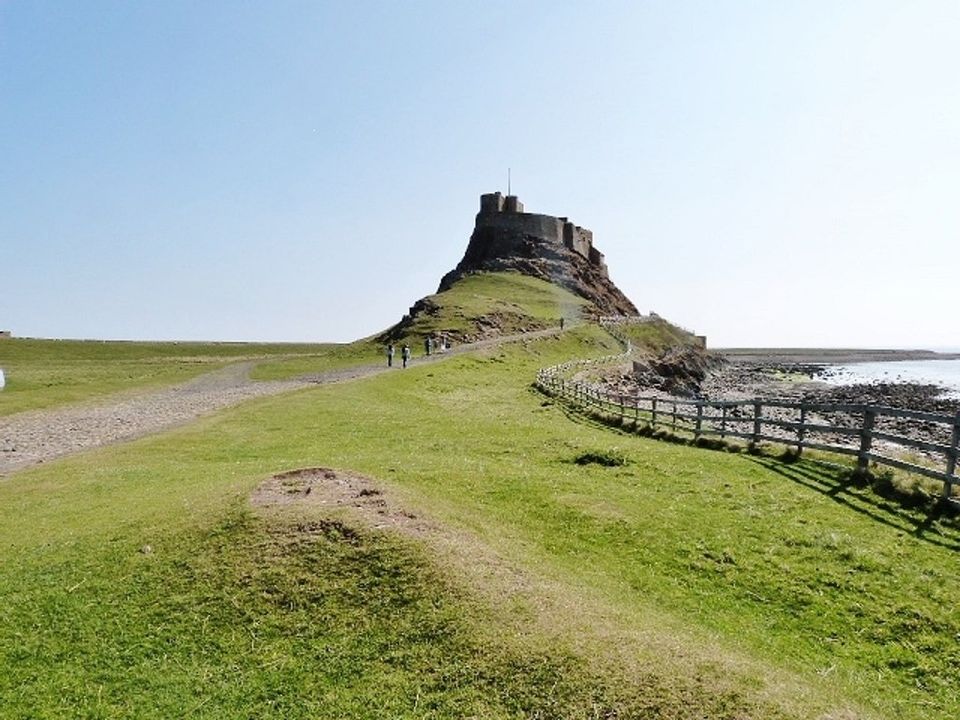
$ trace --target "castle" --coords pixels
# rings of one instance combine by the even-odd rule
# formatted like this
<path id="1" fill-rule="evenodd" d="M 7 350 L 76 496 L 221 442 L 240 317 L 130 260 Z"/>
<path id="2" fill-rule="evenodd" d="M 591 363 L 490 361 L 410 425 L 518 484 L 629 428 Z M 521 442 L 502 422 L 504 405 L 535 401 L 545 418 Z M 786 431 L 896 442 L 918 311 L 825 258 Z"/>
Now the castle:
<path id="1" fill-rule="evenodd" d="M 605 277 L 609 276 L 603 254 L 593 247 L 593 232 L 576 225 L 564 217 L 557 217 L 541 214 L 525 213 L 523 205 L 515 195 L 505 196 L 498 192 L 481 195 L 480 211 L 476 218 L 475 230 L 487 229 L 517 233 L 535 237 L 545 241 L 560 244 L 579 255 L 598 270 Z"/>
<path id="2" fill-rule="evenodd" d="M 480 209 L 475 218 L 475 225 L 463 257 L 455 268 L 443 276 L 438 287 L 438 293 L 451 288 L 455 282 L 469 274 L 480 272 L 517 272 L 564 288 L 590 302 L 598 315 L 638 315 L 635 306 L 610 279 L 604 256 L 593 246 L 593 232 L 572 223 L 568 218 L 524 212 L 524 206 L 515 195 L 496 192 L 481 195 Z"/>

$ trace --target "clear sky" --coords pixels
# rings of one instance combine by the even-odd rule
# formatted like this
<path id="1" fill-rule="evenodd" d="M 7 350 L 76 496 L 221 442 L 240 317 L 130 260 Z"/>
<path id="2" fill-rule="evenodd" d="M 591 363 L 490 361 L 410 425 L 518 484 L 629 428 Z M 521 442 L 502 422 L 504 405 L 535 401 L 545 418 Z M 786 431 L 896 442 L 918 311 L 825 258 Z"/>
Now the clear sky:
<path id="1" fill-rule="evenodd" d="M 636 304 L 708 336 L 712 345 L 934 347 L 960 344 L 960 1 L 793 1 L 468 2 L 133 2 L 0 0 L 0 327 L 22 336 L 107 338 L 319 341 L 356 339 L 387 327 L 461 259 L 483 191 L 505 190 L 507 166 L 513 168 L 513 188 L 530 211 L 566 216 L 593 231 L 615 281 Z"/>

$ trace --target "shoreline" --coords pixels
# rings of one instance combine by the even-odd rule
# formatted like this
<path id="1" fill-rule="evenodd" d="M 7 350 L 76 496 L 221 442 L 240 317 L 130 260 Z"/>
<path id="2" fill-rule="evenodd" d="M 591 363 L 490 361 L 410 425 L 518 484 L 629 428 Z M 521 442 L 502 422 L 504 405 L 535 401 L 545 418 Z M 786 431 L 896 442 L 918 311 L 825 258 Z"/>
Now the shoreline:
<path id="1" fill-rule="evenodd" d="M 843 383 L 829 382 L 830 378 L 842 367 L 861 364 L 960 360 L 960 353 L 945 353 L 923 350 L 833 349 L 815 348 L 795 349 L 787 348 L 732 348 L 713 352 L 726 362 L 707 373 L 700 390 L 706 396 L 723 397 L 748 395 L 798 397 L 828 403 L 848 403 L 881 405 L 933 412 L 958 412 L 960 401 L 954 390 L 933 381 L 887 377 L 874 380 L 866 379 Z"/>
<path id="2" fill-rule="evenodd" d="M 867 349 L 846 348 L 718 348 L 710 350 L 711 354 L 719 355 L 732 364 L 791 365 L 837 365 L 876 362 L 951 360 L 960 359 L 960 353 L 950 353 L 922 350 Z"/>
<path id="3" fill-rule="evenodd" d="M 960 361 L 960 353 L 893 349 L 810 348 L 725 348 L 677 355 L 673 357 L 634 359 L 632 371 L 624 367 L 602 378 L 607 387 L 624 394 L 644 394 L 665 398 L 694 398 L 722 400 L 746 400 L 754 398 L 800 399 L 828 404 L 853 404 L 876 405 L 940 413 L 956 413 L 960 408 L 960 396 L 951 385 L 923 378 L 886 377 L 839 383 L 831 381 L 837 370 L 849 365 L 943 361 Z"/>
<path id="4" fill-rule="evenodd" d="M 710 354 L 724 361 L 705 361 L 691 371 L 682 360 L 658 366 L 638 363 L 628 370 L 623 367 L 601 379 L 607 390 L 617 394 L 659 398 L 664 400 L 693 398 L 710 401 L 786 400 L 824 406 L 878 406 L 926 412 L 938 415 L 956 417 L 960 410 L 960 397 L 944 396 L 945 388 L 932 383 L 904 381 L 886 381 L 843 384 L 832 384 L 823 379 L 833 365 L 885 361 L 950 360 L 960 358 L 958 354 L 936 353 L 928 351 L 865 351 L 806 349 L 799 351 L 792 349 L 742 349 L 737 352 L 714 350 Z M 949 444 L 951 440 L 949 426 L 894 417 L 883 419 L 877 427 L 878 431 L 900 436 L 922 443 Z M 846 410 L 835 413 L 816 411 L 808 420 L 825 427 L 840 420 L 842 428 Z M 788 423 L 797 421 L 794 411 L 772 409 L 771 418 Z M 849 436 L 820 430 L 822 440 L 846 445 Z M 918 455 L 929 455 L 925 450 L 917 450 Z M 785 440 L 791 433 L 784 431 Z"/>

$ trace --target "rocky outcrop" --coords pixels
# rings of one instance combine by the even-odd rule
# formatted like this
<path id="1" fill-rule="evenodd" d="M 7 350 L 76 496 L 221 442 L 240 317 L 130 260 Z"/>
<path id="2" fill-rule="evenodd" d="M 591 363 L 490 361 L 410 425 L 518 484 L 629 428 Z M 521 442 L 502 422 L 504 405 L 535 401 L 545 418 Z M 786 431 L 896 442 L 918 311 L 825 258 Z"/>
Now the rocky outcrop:
<path id="1" fill-rule="evenodd" d="M 590 301 L 599 315 L 638 315 L 637 309 L 609 278 L 603 256 L 593 245 L 591 231 L 572 224 L 567 218 L 521 212 L 523 205 L 513 196 L 503 198 L 498 192 L 481 197 L 481 209 L 476 218 L 475 227 L 464 255 L 457 267 L 442 278 L 438 291 L 442 292 L 463 276 L 473 272 L 515 271 L 556 284 Z"/>
<path id="2" fill-rule="evenodd" d="M 566 218 L 525 212 L 517 197 L 492 193 L 481 196 L 481 206 L 465 254 L 455 269 L 444 275 L 439 284 L 438 295 L 450 289 L 459 280 L 473 273 L 513 271 L 549 282 L 589 301 L 590 305 L 577 310 L 588 316 L 638 316 L 637 307 L 610 281 L 604 257 L 593 245 L 593 235 L 588 229 L 575 225 Z M 540 330 L 564 316 L 564 308 L 558 308 L 556 319 L 535 318 L 512 310 L 509 296 L 501 298 L 504 306 L 492 307 L 485 314 L 460 318 L 461 322 L 443 323 L 443 300 L 435 295 L 417 301 L 397 324 L 377 336 L 379 342 L 394 342 L 410 334 L 423 336 L 439 334 L 456 342 L 471 342 L 501 335 Z"/>
<path id="3" fill-rule="evenodd" d="M 542 279 L 560 286 L 590 301 L 596 308 L 598 315 L 638 315 L 637 309 L 606 275 L 605 268 L 591 263 L 576 252 L 558 243 L 517 230 L 493 227 L 479 227 L 474 230 L 463 258 L 455 269 L 445 275 L 441 280 L 438 291 L 446 291 L 455 281 L 472 272 L 493 271 L 514 271 Z"/>
<path id="4" fill-rule="evenodd" d="M 723 366 L 725 362 L 722 357 L 708 352 L 704 349 L 688 345 L 677 345 L 667 349 L 657 356 L 633 361 L 633 379 L 641 388 L 661 390 L 668 393 L 684 397 L 698 397 L 701 393 L 701 386 L 709 372 Z"/>

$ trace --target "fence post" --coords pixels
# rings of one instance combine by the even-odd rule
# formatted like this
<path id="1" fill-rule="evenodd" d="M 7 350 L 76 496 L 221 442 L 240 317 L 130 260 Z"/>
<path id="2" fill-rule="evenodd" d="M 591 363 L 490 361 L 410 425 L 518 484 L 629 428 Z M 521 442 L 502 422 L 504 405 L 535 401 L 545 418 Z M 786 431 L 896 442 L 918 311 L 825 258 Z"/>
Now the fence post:
<path id="1" fill-rule="evenodd" d="M 797 446 L 796 450 L 798 459 L 801 456 L 804 444 L 805 434 L 806 410 L 806 406 L 801 405 L 800 412 L 800 418 L 799 420 L 800 426 L 797 431 Z"/>
<path id="2" fill-rule="evenodd" d="M 626 409 L 624 397 L 621 393 L 619 396 L 620 416 L 622 422 L 625 418 L 626 414 Z"/>
<path id="3" fill-rule="evenodd" d="M 634 423 L 636 424 L 639 420 L 639 410 L 641 399 L 639 395 L 634 397 Z"/>
<path id="4" fill-rule="evenodd" d="M 870 452 L 872 441 L 872 432 L 875 420 L 875 410 L 866 407 L 864 414 L 863 426 L 861 432 L 861 441 L 858 456 L 858 472 L 862 473 L 866 473 L 868 469 L 869 459 L 866 455 Z"/>
<path id="5" fill-rule="evenodd" d="M 703 406 L 699 401 L 696 406 L 697 408 L 697 413 L 695 431 L 695 440 L 699 440 L 701 434 L 703 414 Z"/>
<path id="6" fill-rule="evenodd" d="M 727 417 L 727 413 L 728 409 L 726 403 L 721 406 L 722 413 L 721 422 L 721 440 L 725 440 L 726 431 Z"/>
<path id="7" fill-rule="evenodd" d="M 754 401 L 753 405 L 754 409 L 754 420 L 752 442 L 754 446 L 758 445 L 760 441 L 761 429 L 762 404 L 758 401 Z"/>
<path id="8" fill-rule="evenodd" d="M 657 398 L 652 398 L 651 403 L 651 427 L 655 429 L 657 422 Z"/>
<path id="9" fill-rule="evenodd" d="M 960 446 L 960 412 L 959 410 L 954 420 L 950 450 L 947 457 L 946 475 L 949 477 L 944 482 L 942 495 L 945 500 L 949 499 L 952 491 L 953 479 L 956 475 L 956 469 L 958 454 L 958 446 Z"/>
<path id="10" fill-rule="evenodd" d="M 677 428 L 677 403 L 674 401 L 672 404 L 672 432 L 676 434 Z"/>

